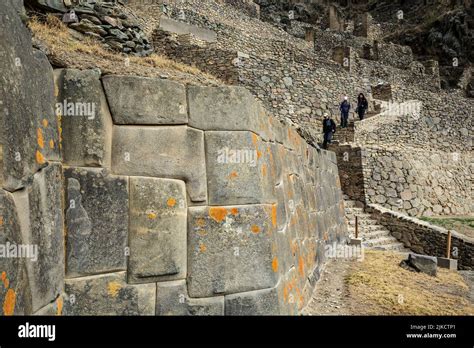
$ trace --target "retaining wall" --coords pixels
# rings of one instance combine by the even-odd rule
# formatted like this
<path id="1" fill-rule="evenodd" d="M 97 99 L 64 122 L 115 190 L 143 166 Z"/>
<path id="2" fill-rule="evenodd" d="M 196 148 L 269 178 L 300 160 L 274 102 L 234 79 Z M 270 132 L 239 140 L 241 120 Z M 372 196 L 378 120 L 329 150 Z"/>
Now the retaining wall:
<path id="1" fill-rule="evenodd" d="M 441 257 L 446 257 L 447 239 L 448 230 L 411 217 L 384 208 L 378 205 L 370 204 L 367 208 L 367 212 L 381 224 L 391 231 L 392 235 L 404 244 L 404 246 L 420 254 Z M 472 270 L 474 267 L 474 240 L 455 232 L 452 232 L 452 244 L 451 257 L 458 260 L 458 267 L 462 270 Z"/>

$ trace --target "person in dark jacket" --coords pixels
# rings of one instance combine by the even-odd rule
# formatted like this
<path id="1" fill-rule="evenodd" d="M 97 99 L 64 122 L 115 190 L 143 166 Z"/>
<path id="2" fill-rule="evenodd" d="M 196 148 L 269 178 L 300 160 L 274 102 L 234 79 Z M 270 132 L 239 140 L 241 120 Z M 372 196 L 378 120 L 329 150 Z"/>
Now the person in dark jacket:
<path id="1" fill-rule="evenodd" d="M 363 120 L 366 112 L 368 108 L 368 102 L 363 93 L 360 93 L 358 97 L 357 105 L 357 109 L 356 111 L 359 116 L 359 120 Z"/>
<path id="2" fill-rule="evenodd" d="M 348 100 L 348 96 L 344 97 L 344 101 L 340 104 L 341 118 L 341 128 L 346 128 L 348 125 L 349 111 L 350 113 L 351 106 Z"/>
<path id="3" fill-rule="evenodd" d="M 324 116 L 323 123 L 323 129 L 324 137 L 323 148 L 326 149 L 328 148 L 328 144 L 330 144 L 332 140 L 333 135 L 336 131 L 336 126 L 335 122 L 331 119 L 327 112 Z"/>

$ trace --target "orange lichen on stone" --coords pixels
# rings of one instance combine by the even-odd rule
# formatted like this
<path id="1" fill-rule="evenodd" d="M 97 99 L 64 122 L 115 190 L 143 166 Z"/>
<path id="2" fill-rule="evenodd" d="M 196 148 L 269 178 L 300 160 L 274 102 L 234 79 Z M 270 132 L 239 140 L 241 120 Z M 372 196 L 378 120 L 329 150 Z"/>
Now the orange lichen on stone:
<path id="1" fill-rule="evenodd" d="M 252 141 L 255 147 L 256 145 L 257 147 L 258 141 L 258 136 L 256 134 L 252 133 Z"/>
<path id="2" fill-rule="evenodd" d="M 44 147 L 44 139 L 42 130 L 39 127 L 37 130 L 37 141 L 38 145 L 42 150 Z"/>
<path id="3" fill-rule="evenodd" d="M 50 148 L 53 149 L 54 149 L 54 141 L 52 140 L 50 140 L 49 145 Z"/>
<path id="4" fill-rule="evenodd" d="M 42 122 L 44 128 L 48 127 L 48 120 L 47 119 L 43 119 Z"/>
<path id="5" fill-rule="evenodd" d="M 202 227 L 203 227 L 207 224 L 206 223 L 205 219 L 201 218 L 197 219 L 196 222 L 197 226 Z"/>
<path id="6" fill-rule="evenodd" d="M 12 289 L 8 289 L 7 294 L 6 292 L 5 299 L 3 305 L 3 312 L 5 316 L 10 316 L 14 314 L 15 307 L 16 301 L 16 294 L 14 290 Z"/>
<path id="7" fill-rule="evenodd" d="M 168 208 L 169 207 L 174 207 L 176 204 L 176 200 L 173 198 L 169 198 L 167 201 Z"/>
<path id="8" fill-rule="evenodd" d="M 36 153 L 36 160 L 38 164 L 43 164 L 45 163 L 45 159 L 41 152 L 37 150 Z"/>
<path id="9" fill-rule="evenodd" d="M 7 277 L 7 275 L 5 271 L 4 270 L 1 274 L 0 278 L 5 288 L 8 288 L 9 286 L 9 281 Z"/>
<path id="10" fill-rule="evenodd" d="M 229 179 L 233 180 L 231 179 L 234 179 L 238 177 L 238 173 L 234 171 L 230 173 L 229 178 Z"/>
<path id="11" fill-rule="evenodd" d="M 148 218 L 148 219 L 153 220 L 157 218 L 157 214 L 153 212 L 151 212 L 147 214 Z"/>
<path id="12" fill-rule="evenodd" d="M 279 266 L 277 257 L 274 257 L 272 261 L 272 270 L 275 272 L 279 271 L 278 270 L 278 266 Z"/>
<path id="13" fill-rule="evenodd" d="M 272 223 L 273 227 L 276 227 L 277 225 L 277 206 L 278 205 L 274 204 L 272 206 L 272 214 L 271 212 L 272 219 Z"/>
<path id="14" fill-rule="evenodd" d="M 298 266 L 298 271 L 300 276 L 303 277 L 304 277 L 304 260 L 302 256 L 299 257 Z"/>
<path id="15" fill-rule="evenodd" d="M 260 231 L 260 227 L 256 225 L 252 225 L 251 227 L 251 231 L 256 234 L 258 234 Z"/>
<path id="16" fill-rule="evenodd" d="M 207 251 L 207 248 L 205 244 L 203 243 L 201 243 L 199 247 L 200 252 L 203 253 Z"/>
<path id="17" fill-rule="evenodd" d="M 267 174 L 267 167 L 264 163 L 262 166 L 262 176 L 266 176 Z"/>
<path id="18" fill-rule="evenodd" d="M 0 226 L 3 225 L 3 216 L 0 216 Z"/>
<path id="19" fill-rule="evenodd" d="M 214 221 L 219 222 L 220 222 L 224 221 L 227 215 L 227 211 L 226 208 L 220 207 L 211 207 L 209 210 L 209 215 Z"/>
<path id="20" fill-rule="evenodd" d="M 231 210 L 231 214 L 235 216 L 238 215 L 239 211 L 238 208 L 232 208 Z"/>
<path id="21" fill-rule="evenodd" d="M 262 153 L 261 152 L 257 150 L 257 159 L 260 159 L 262 157 Z"/>
<path id="22" fill-rule="evenodd" d="M 58 298 L 56 302 L 57 308 L 57 312 L 55 313 L 59 316 L 63 315 L 62 314 L 63 308 L 63 300 L 61 296 L 59 297 Z"/>

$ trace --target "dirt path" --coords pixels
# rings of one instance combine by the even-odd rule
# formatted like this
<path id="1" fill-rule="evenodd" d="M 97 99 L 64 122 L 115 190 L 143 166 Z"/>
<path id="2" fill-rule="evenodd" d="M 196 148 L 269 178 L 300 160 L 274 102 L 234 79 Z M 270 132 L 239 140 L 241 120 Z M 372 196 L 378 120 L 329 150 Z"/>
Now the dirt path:
<path id="1" fill-rule="evenodd" d="M 351 264 L 357 261 L 332 259 L 328 261 L 325 269 L 322 274 L 312 298 L 303 312 L 303 315 L 349 315 L 353 314 L 350 307 L 348 299 L 349 296 L 347 286 L 345 283 L 345 278 L 349 271 Z"/>
<path id="2" fill-rule="evenodd" d="M 362 262 L 352 259 L 332 259 L 328 261 L 314 292 L 312 298 L 301 314 L 306 315 L 443 315 L 474 315 L 474 272 L 457 272 L 438 268 L 438 275 L 434 277 L 404 269 L 399 266 L 401 260 L 407 257 L 400 253 L 373 251 L 367 251 Z"/>

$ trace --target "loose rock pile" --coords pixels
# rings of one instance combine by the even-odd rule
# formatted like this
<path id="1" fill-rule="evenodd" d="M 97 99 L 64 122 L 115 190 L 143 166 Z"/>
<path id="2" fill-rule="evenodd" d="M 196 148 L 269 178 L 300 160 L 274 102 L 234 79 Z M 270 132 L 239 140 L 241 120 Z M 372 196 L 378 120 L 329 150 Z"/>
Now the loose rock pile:
<path id="1" fill-rule="evenodd" d="M 137 56 L 148 56 L 154 51 L 152 46 L 146 35 L 138 22 L 129 16 L 122 10 L 120 5 L 114 0 L 105 1 L 101 0 L 91 0 L 74 2 L 70 0 L 32 0 L 34 6 L 39 7 L 49 12 L 58 12 L 62 13 L 62 20 L 71 28 L 83 35 L 93 37 L 104 43 L 105 47 L 121 52 Z"/>

